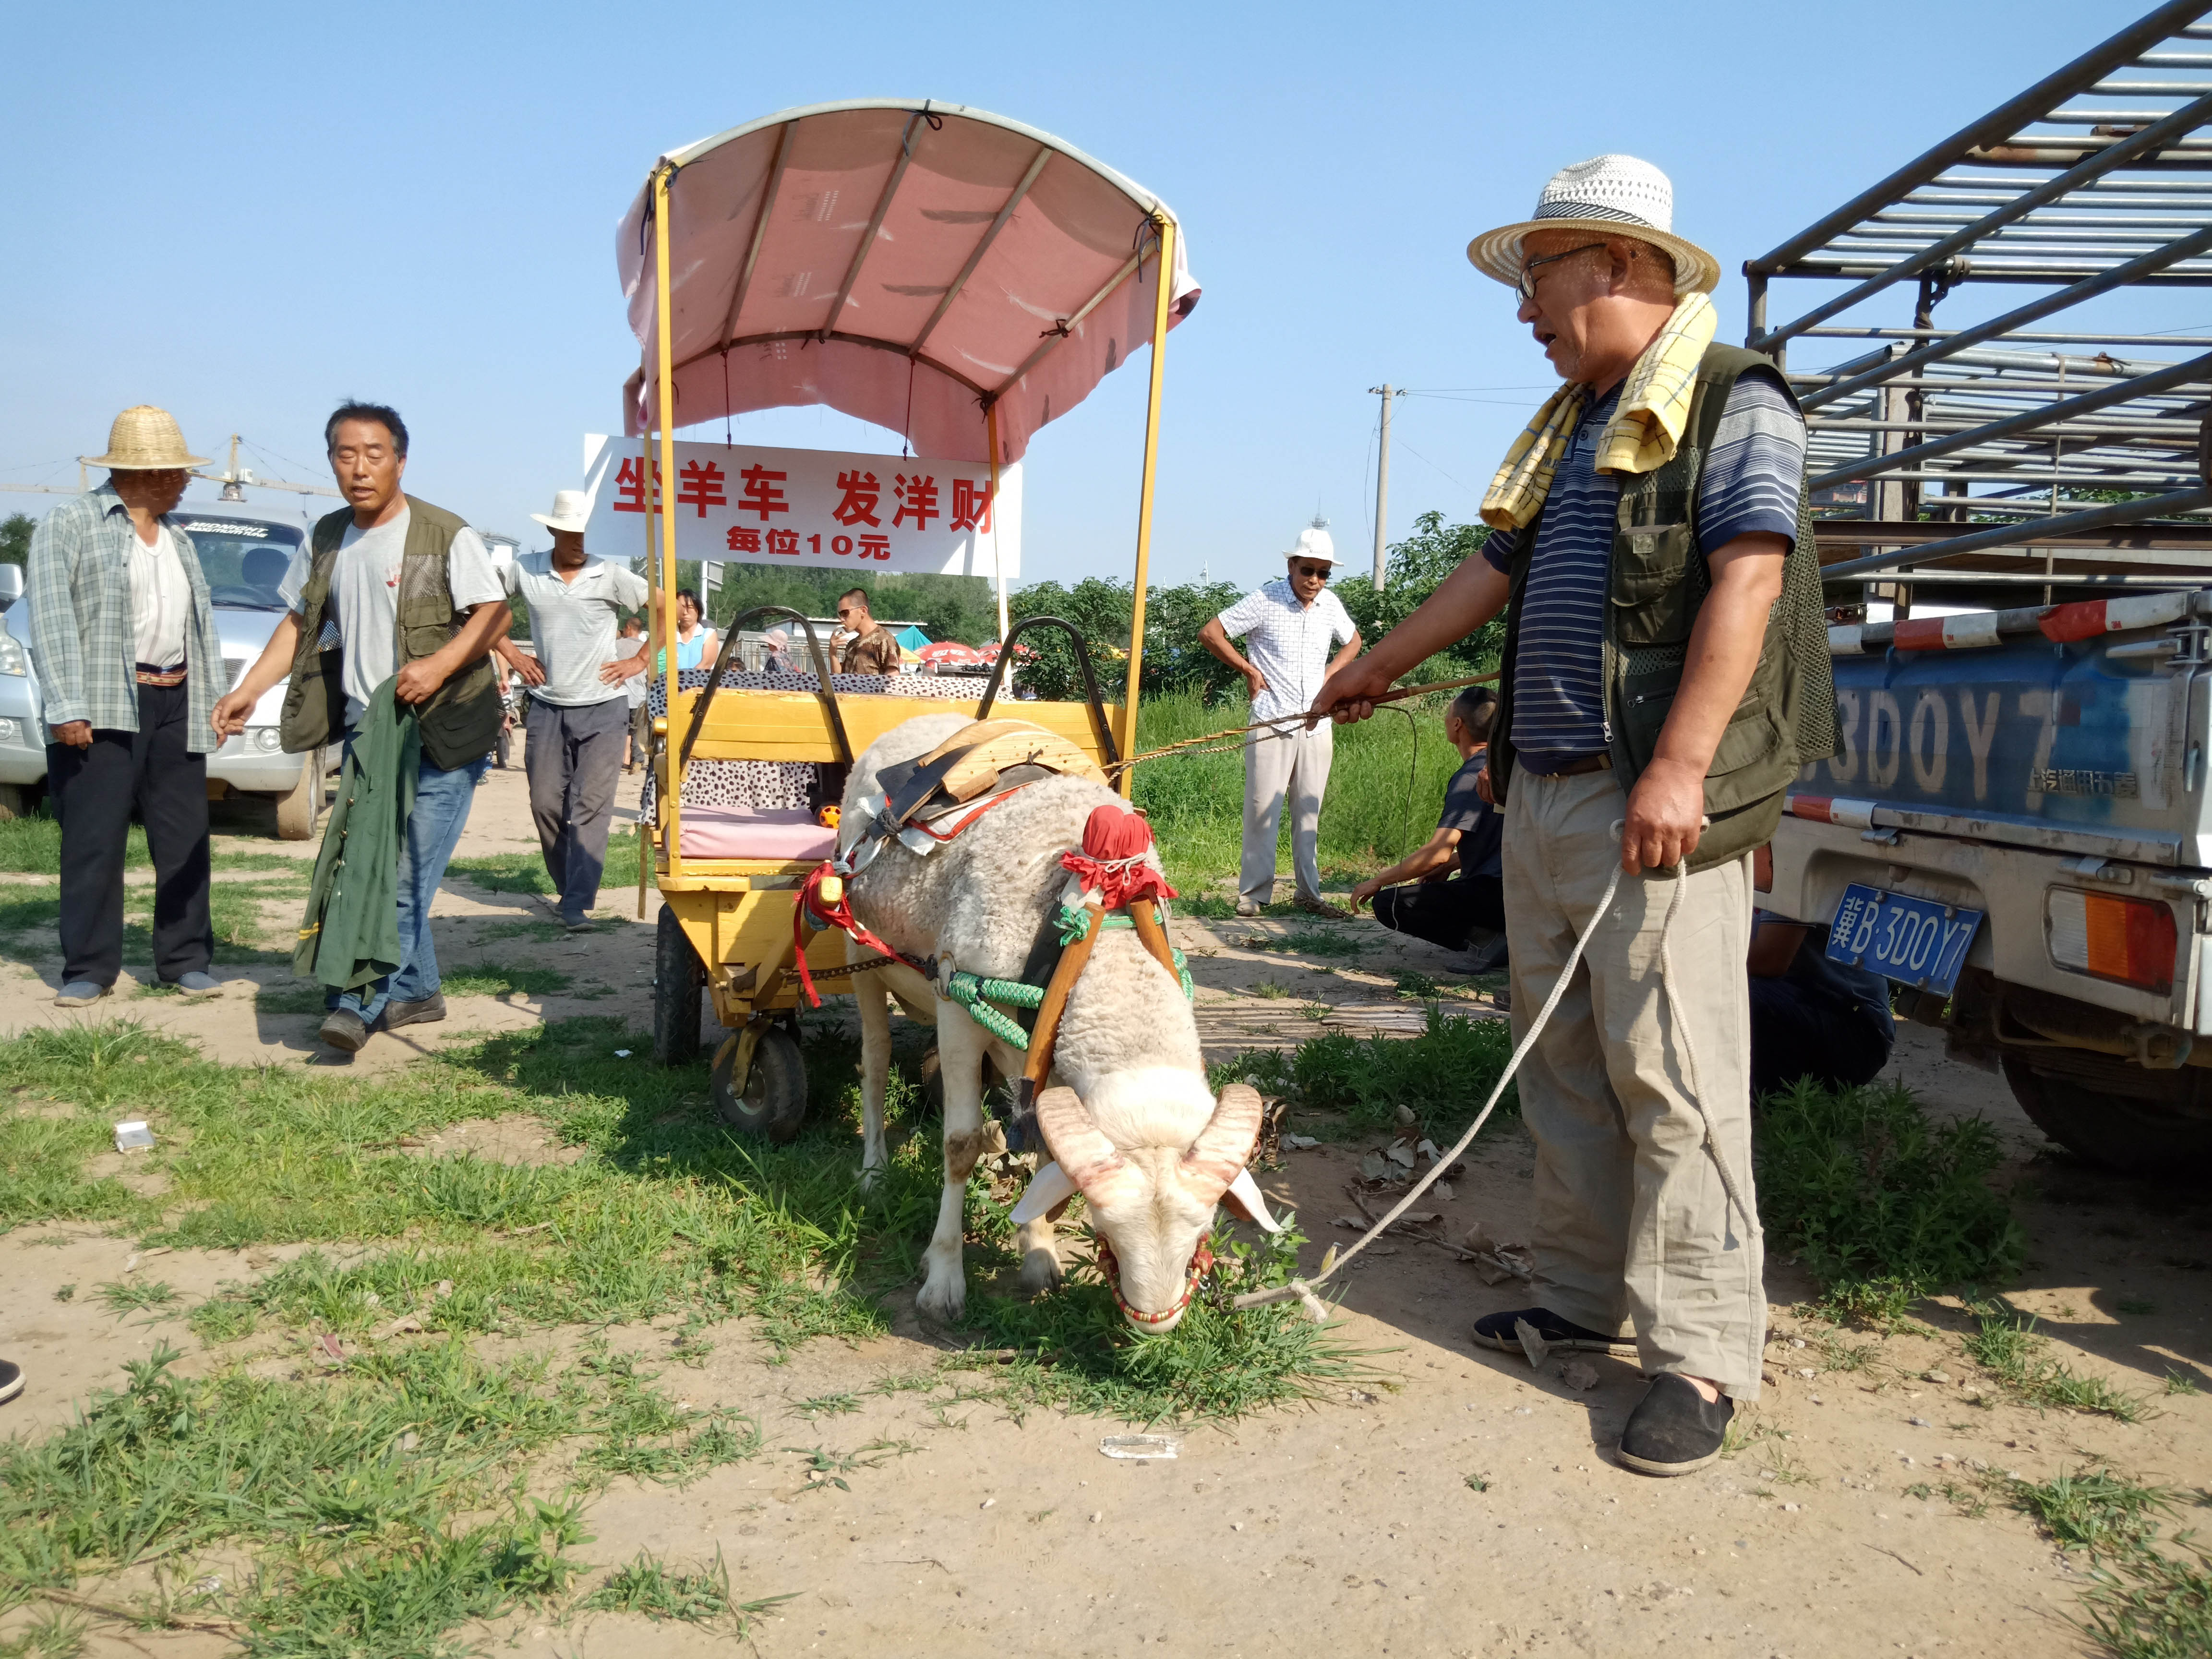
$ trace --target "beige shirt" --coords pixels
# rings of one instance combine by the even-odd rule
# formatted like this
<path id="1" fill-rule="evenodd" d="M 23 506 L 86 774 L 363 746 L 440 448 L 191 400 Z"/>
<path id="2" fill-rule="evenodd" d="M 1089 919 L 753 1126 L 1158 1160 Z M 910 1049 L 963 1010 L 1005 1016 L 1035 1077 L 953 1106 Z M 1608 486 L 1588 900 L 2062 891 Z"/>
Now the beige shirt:
<path id="1" fill-rule="evenodd" d="M 130 538 L 130 580 L 136 659 L 139 663 L 166 669 L 183 664 L 185 655 L 185 624 L 191 604 L 190 586 L 167 527 L 157 522 L 155 540 L 150 546 L 138 537 L 134 527 Z"/>

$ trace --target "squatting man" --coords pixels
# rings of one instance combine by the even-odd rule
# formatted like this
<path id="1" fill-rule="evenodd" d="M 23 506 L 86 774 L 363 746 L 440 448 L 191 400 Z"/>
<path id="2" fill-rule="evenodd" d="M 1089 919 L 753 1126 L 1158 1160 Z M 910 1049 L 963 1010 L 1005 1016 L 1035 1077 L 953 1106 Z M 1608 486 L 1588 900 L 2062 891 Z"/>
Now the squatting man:
<path id="1" fill-rule="evenodd" d="M 1608 155 L 1563 169 L 1545 186 L 1534 217 L 1477 236 L 1469 260 L 1518 294 L 1518 315 L 1564 382 L 1511 446 L 1482 504 L 1492 537 L 1368 654 L 1333 674 L 1310 707 L 1315 719 L 1364 720 L 1395 679 L 1504 612 L 1507 628 L 1487 775 L 1504 812 L 1504 890 L 1516 1042 L 1537 1017 L 1617 868 L 1619 890 L 1517 1077 L 1522 1112 L 1537 1148 L 1532 1238 L 1539 1305 L 1491 1313 L 1474 1326 L 1477 1343 L 1512 1351 L 1523 1321 L 1553 1347 L 1637 1358 L 1653 1382 L 1623 1428 L 1620 1462 L 1647 1474 L 1684 1474 L 1716 1459 L 1736 1402 L 1758 1397 L 1766 1307 L 1751 1162 L 1746 957 L 1752 910 L 1751 851 L 1772 835 L 1785 787 L 1804 763 L 1834 752 L 1833 702 L 1804 481 L 1804 428 L 1792 396 L 1766 359 L 1715 343 L 1717 260 L 1672 231 L 1672 185 L 1646 161 Z"/>

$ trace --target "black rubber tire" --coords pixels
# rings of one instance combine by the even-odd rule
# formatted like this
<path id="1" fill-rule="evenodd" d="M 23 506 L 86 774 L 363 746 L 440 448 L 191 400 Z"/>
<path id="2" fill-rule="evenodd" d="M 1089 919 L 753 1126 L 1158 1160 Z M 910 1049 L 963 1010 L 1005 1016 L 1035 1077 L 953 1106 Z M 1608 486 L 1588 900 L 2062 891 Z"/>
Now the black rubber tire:
<path id="1" fill-rule="evenodd" d="M 751 1067 L 742 1092 L 732 1090 L 730 1075 L 739 1045 L 733 1037 L 717 1055 L 712 1075 L 712 1098 L 720 1117 L 741 1132 L 782 1145 L 796 1138 L 805 1122 L 807 1097 L 805 1060 L 799 1042 L 781 1026 L 770 1026 L 763 1032 L 754 1051 Z"/>
<path id="2" fill-rule="evenodd" d="M 701 1053 L 702 996 L 705 985 L 705 968 L 683 930 L 674 910 L 665 904 L 659 912 L 656 935 L 653 1005 L 653 1058 L 663 1066 L 680 1066 L 695 1061 Z"/>
<path id="3" fill-rule="evenodd" d="M 2186 1066 L 2172 1071 L 2149 1071 L 2117 1057 L 2067 1049 L 2035 1055 L 2006 1054 L 2002 1069 L 2017 1102 L 2041 1132 L 2093 1165 L 2122 1175 L 2162 1178 L 2188 1176 L 2212 1168 L 2212 1095 L 2203 1067 Z"/>

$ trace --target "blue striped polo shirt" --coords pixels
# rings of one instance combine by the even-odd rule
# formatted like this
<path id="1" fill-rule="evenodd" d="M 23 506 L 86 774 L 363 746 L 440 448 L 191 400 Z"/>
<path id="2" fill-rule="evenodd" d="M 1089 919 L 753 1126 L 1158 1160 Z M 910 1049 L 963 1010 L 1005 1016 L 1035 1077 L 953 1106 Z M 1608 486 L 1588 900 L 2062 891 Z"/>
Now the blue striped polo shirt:
<path id="1" fill-rule="evenodd" d="M 1619 403 L 1619 387 L 1584 412 L 1553 479 L 1520 607 L 1510 727 L 1518 764 L 1545 774 L 1609 747 L 1601 676 L 1607 564 L 1616 520 L 1620 478 L 1595 471 L 1596 447 Z M 1700 477 L 1698 518 L 1700 550 L 1708 554 L 1743 533 L 1777 533 L 1794 543 L 1806 442 L 1802 420 L 1774 370 L 1747 370 L 1731 391 Z M 1493 568 L 1506 570 L 1522 532 L 1501 532 L 1490 536 L 1482 550 Z"/>

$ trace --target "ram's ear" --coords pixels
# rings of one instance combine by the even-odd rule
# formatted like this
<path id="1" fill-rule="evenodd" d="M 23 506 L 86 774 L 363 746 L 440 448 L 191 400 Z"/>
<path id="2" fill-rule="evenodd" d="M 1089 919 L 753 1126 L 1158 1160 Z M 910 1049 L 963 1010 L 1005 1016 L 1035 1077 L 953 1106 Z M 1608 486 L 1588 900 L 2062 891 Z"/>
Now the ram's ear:
<path id="1" fill-rule="evenodd" d="M 1129 1165 L 1092 1118 L 1073 1089 L 1060 1085 L 1044 1090 L 1036 1100 L 1037 1121 L 1048 1146 L 1060 1170 L 1092 1206 L 1111 1205 L 1127 1194 L 1133 1184 L 1141 1184 L 1144 1177 Z"/>
<path id="2" fill-rule="evenodd" d="M 1261 1097 L 1248 1084 L 1232 1083 L 1223 1089 L 1212 1115 L 1182 1158 L 1179 1172 L 1186 1189 L 1209 1206 L 1217 1204 L 1244 1169 L 1257 1139 L 1264 1112 Z"/>
<path id="3" fill-rule="evenodd" d="M 1025 1225 L 1049 1214 L 1055 1207 L 1066 1202 L 1078 1189 L 1077 1185 L 1057 1162 L 1047 1162 L 1036 1173 L 1011 1212 L 1010 1218 L 1016 1225 Z"/>
<path id="4" fill-rule="evenodd" d="M 1255 1224 L 1270 1235 L 1281 1231 L 1281 1225 L 1273 1217 L 1250 1170 L 1247 1168 L 1240 1170 L 1224 1194 L 1224 1200 L 1239 1217 Z"/>

